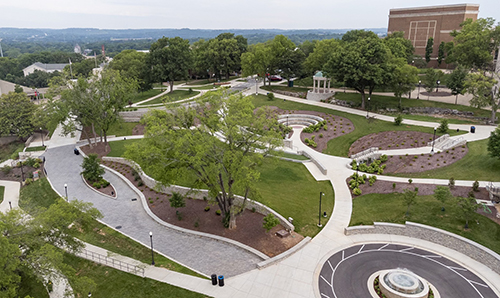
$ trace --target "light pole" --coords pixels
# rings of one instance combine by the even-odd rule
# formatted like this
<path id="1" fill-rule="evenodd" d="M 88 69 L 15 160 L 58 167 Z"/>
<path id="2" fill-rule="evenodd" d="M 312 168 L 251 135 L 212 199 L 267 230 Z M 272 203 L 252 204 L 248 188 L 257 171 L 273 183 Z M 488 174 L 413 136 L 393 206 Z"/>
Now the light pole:
<path id="1" fill-rule="evenodd" d="M 67 201 L 69 201 L 68 194 L 67 185 L 65 182 L 64 186 L 65 190 L 65 193 Z"/>
<path id="2" fill-rule="evenodd" d="M 322 192 L 320 192 L 319 203 L 319 216 L 318 227 L 322 227 L 321 220 L 321 200 L 323 195 L 324 197 L 324 193 Z"/>
<path id="3" fill-rule="evenodd" d="M 255 95 L 258 95 L 258 77 L 256 77 L 255 80 Z"/>
<path id="4" fill-rule="evenodd" d="M 23 165 L 23 161 L 20 161 L 21 167 L 21 177 L 22 175 L 21 179 L 22 177 L 22 182 L 24 182 L 24 176 Z"/>
<path id="5" fill-rule="evenodd" d="M 434 132 L 432 146 L 431 153 L 435 152 L 434 151 L 434 145 L 436 133 L 436 130 L 438 129 L 434 128 Z"/>
<path id="6" fill-rule="evenodd" d="M 418 92 L 417 99 L 419 99 L 420 91 L 421 84 L 421 80 L 419 80 L 418 85 Z"/>
<path id="7" fill-rule="evenodd" d="M 367 113 L 366 117 L 368 120 L 369 116 L 369 105 L 371 98 L 372 97 L 368 97 L 368 101 L 366 111 L 367 109 Z"/>
<path id="8" fill-rule="evenodd" d="M 356 166 L 356 177 L 358 177 L 359 164 L 360 164 L 357 160 L 356 164 L 357 168 Z"/>
<path id="9" fill-rule="evenodd" d="M 10 210 L 12 210 L 12 205 L 10 200 L 9 202 Z"/>
<path id="10" fill-rule="evenodd" d="M 153 267 L 155 265 L 154 258 L 153 243 L 153 234 L 150 230 L 149 237 L 150 235 L 151 249 L 152 259 L 152 263 Z"/>
<path id="11" fill-rule="evenodd" d="M 438 80 L 436 81 L 437 85 L 436 93 L 437 93 L 439 88 L 440 80 Z"/>
<path id="12" fill-rule="evenodd" d="M 289 125 L 289 120 L 288 122 L 289 115 L 287 115 L 287 128 Z"/>

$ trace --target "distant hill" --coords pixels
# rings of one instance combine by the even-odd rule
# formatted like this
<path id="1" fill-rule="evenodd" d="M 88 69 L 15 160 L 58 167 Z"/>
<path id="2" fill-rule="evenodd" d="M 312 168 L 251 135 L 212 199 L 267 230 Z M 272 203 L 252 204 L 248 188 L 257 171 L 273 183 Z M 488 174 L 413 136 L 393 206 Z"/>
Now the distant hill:
<path id="1" fill-rule="evenodd" d="M 230 32 L 236 35 L 242 35 L 249 39 L 249 43 L 261 42 L 261 39 L 272 39 L 275 35 L 282 34 L 290 37 L 293 36 L 310 39 L 321 39 L 338 37 L 351 29 L 320 29 L 298 30 L 266 29 L 239 29 L 217 30 L 191 29 L 186 28 L 180 29 L 120 29 L 116 30 L 108 29 L 82 28 L 52 29 L 40 29 L 8 28 L 0 28 L 0 38 L 10 41 L 64 42 L 85 43 L 101 41 L 106 41 L 141 40 L 146 39 L 155 40 L 162 37 L 174 37 L 178 36 L 189 40 L 208 39 L 213 38 L 221 33 Z M 368 30 L 372 31 L 380 35 L 386 35 L 387 28 L 369 28 Z"/>

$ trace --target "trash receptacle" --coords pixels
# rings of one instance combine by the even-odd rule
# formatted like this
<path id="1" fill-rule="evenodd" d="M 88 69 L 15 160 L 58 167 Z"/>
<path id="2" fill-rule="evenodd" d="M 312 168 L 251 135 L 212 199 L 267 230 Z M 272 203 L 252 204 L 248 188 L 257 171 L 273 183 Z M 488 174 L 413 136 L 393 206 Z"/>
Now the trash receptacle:
<path id="1" fill-rule="evenodd" d="M 217 285 L 218 281 L 217 283 L 217 275 L 215 274 L 213 274 L 211 275 L 212 285 L 216 286 L 214 285 Z"/>
<path id="2" fill-rule="evenodd" d="M 218 278 L 219 286 L 222 287 L 224 286 L 224 277 L 223 275 L 219 275 Z"/>
<path id="3" fill-rule="evenodd" d="M 475 126 L 471 126 L 470 131 L 470 133 L 475 133 Z"/>
<path id="4" fill-rule="evenodd" d="M 289 80 L 288 83 L 288 87 L 293 87 L 294 85 L 294 81 L 293 80 Z"/>

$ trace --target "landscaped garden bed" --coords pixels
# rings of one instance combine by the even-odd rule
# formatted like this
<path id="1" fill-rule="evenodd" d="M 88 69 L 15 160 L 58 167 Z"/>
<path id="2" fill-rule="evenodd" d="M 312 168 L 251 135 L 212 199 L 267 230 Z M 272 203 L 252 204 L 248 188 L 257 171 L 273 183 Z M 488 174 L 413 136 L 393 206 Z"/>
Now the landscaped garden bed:
<path id="1" fill-rule="evenodd" d="M 86 182 L 87 186 L 100 193 L 111 197 L 116 198 L 117 197 L 117 193 L 113 186 L 107 181 L 103 179 L 101 181 L 97 182 L 92 182 L 87 179 L 84 178 L 85 182 Z"/>
<path id="2" fill-rule="evenodd" d="M 37 172 L 39 177 L 44 176 L 43 169 L 44 164 L 42 160 L 37 158 L 36 159 L 32 158 L 29 158 L 23 162 L 22 170 L 21 168 L 21 164 L 19 161 L 15 161 L 15 166 L 5 166 L 0 169 L 0 180 L 17 181 L 21 181 L 24 174 L 25 183 L 30 184 L 35 178 L 37 180 L 35 172 Z"/>
<path id="3" fill-rule="evenodd" d="M 414 173 L 426 171 L 448 166 L 460 160 L 468 153 L 468 149 L 466 145 L 464 145 L 440 152 L 431 154 L 389 156 L 386 165 L 385 174 L 393 173 Z"/>
<path id="4" fill-rule="evenodd" d="M 385 131 L 364 136 L 355 141 L 351 146 L 349 150 L 349 154 L 350 156 L 368 149 L 374 147 L 380 150 L 406 149 L 413 148 L 424 147 L 433 140 L 433 134 L 415 131 Z"/>
<path id="5" fill-rule="evenodd" d="M 279 254 L 289 249 L 302 240 L 303 236 L 293 232 L 291 236 L 280 238 L 274 234 L 278 231 L 285 228 L 280 225 L 276 226 L 267 233 L 263 226 L 263 221 L 264 215 L 252 210 L 245 210 L 242 214 L 237 217 L 237 228 L 232 230 L 224 228 L 221 216 L 216 214 L 219 207 L 213 202 L 195 199 L 185 198 L 185 207 L 181 208 L 174 208 L 170 206 L 170 201 L 171 195 L 158 192 L 144 185 L 140 178 L 138 179 L 131 167 L 119 163 L 109 162 L 103 162 L 103 164 L 116 170 L 132 182 L 144 195 L 152 212 L 165 222 L 184 228 L 220 236 L 235 240 L 258 250 L 271 257 Z"/>

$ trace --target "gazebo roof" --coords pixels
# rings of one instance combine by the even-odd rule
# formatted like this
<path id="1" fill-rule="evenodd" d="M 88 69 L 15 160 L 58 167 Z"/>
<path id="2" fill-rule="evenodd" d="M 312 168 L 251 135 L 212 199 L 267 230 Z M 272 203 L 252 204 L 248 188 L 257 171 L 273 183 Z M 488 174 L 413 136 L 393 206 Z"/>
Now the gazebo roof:
<path id="1" fill-rule="evenodd" d="M 323 78 L 324 77 L 322 71 L 318 71 L 314 76 L 314 77 Z"/>

